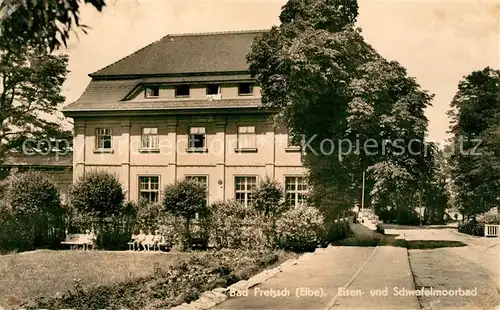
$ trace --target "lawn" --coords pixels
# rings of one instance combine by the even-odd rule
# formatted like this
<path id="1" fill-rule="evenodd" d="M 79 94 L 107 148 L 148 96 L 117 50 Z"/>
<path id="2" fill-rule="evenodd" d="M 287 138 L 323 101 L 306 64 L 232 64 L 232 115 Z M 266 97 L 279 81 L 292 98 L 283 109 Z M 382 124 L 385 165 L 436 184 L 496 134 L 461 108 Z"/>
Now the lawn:
<path id="1" fill-rule="evenodd" d="M 151 275 L 158 268 L 164 268 L 170 266 L 181 258 L 193 254 L 180 254 L 166 253 L 91 251 L 59 251 L 39 250 L 37 251 L 0 255 L 0 273 L 2 277 L 0 281 L 0 307 L 17 308 L 21 303 L 35 299 L 40 296 L 52 296 L 63 293 L 74 286 L 76 280 L 80 279 L 83 286 L 87 286 L 91 284 L 109 284 L 123 281 L 129 279 Z"/>

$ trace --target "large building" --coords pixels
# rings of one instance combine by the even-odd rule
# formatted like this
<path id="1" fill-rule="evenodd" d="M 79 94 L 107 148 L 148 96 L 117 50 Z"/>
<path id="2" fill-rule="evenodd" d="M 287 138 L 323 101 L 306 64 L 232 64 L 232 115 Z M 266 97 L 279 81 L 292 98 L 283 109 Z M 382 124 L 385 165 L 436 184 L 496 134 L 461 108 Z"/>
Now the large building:
<path id="1" fill-rule="evenodd" d="M 267 176 L 280 182 L 285 189 L 287 203 L 294 204 L 301 202 L 307 189 L 304 177 L 306 171 L 301 162 L 301 149 L 289 143 L 288 130 L 277 126 L 274 121 L 275 111 L 261 107 L 260 90 L 248 72 L 246 57 L 250 50 L 253 39 L 264 31 L 233 32 L 169 35 L 110 65 L 89 75 L 92 79 L 80 99 L 64 108 L 63 114 L 74 119 L 73 179 L 77 180 L 85 172 L 94 169 L 105 169 L 117 174 L 125 189 L 127 200 L 138 200 L 141 196 L 154 202 L 160 198 L 162 188 L 166 185 L 185 178 L 194 178 L 207 184 L 209 203 L 219 200 L 235 199 L 245 204 L 252 204 L 251 189 Z"/>

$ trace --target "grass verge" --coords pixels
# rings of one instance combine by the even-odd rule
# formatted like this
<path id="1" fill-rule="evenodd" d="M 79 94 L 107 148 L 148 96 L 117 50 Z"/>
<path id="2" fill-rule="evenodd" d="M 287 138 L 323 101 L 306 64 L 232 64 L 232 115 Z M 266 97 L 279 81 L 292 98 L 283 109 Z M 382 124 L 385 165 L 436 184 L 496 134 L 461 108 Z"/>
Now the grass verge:
<path id="1" fill-rule="evenodd" d="M 22 305 L 23 308 L 32 309 L 62 309 L 66 308 L 81 309 L 121 309 L 125 308 L 132 309 L 162 309 L 171 307 L 195 300 L 204 292 L 217 287 L 226 287 L 241 280 L 245 280 L 264 269 L 293 257 L 293 254 L 280 251 L 266 252 L 231 250 L 224 250 L 189 257 L 181 260 L 168 268 L 158 267 L 151 275 L 106 285 L 98 285 L 87 287 L 78 284 L 66 293 L 58 297 L 40 298 L 33 302 Z"/>

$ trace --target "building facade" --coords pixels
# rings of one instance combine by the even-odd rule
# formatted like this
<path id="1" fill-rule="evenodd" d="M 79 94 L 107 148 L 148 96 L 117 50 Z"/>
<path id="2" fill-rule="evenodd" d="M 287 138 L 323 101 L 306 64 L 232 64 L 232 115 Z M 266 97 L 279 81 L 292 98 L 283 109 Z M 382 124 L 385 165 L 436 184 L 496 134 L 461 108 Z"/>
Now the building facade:
<path id="1" fill-rule="evenodd" d="M 116 174 L 126 190 L 126 198 L 135 201 L 142 197 L 152 201 L 160 200 L 163 186 L 187 178 L 193 178 L 207 185 L 209 203 L 220 200 L 235 199 L 245 204 L 252 204 L 251 191 L 259 182 L 267 177 L 278 180 L 286 191 L 286 201 L 292 205 L 302 201 L 307 190 L 304 176 L 307 170 L 301 165 L 301 148 L 291 145 L 287 129 L 279 127 L 274 121 L 275 110 L 261 107 L 260 90 L 248 72 L 246 60 L 253 38 L 264 31 L 239 32 L 169 35 L 126 57 L 90 75 L 92 80 L 80 99 L 64 108 L 63 113 L 74 120 L 73 179 L 77 179 L 86 172 L 95 169 L 104 169 Z"/>

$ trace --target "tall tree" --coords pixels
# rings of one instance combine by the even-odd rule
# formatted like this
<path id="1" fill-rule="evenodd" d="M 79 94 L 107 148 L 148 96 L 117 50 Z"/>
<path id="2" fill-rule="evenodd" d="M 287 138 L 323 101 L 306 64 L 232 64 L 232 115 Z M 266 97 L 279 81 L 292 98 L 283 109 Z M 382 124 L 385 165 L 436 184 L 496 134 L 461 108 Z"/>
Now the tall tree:
<path id="1" fill-rule="evenodd" d="M 363 40 L 360 29 L 353 27 L 359 11 L 356 0 L 290 0 L 282 9 L 280 17 L 281 25 L 274 27 L 255 41 L 248 57 L 250 70 L 262 88 L 263 105 L 281 108 L 279 116 L 291 130 L 295 142 L 304 141 L 305 152 L 304 163 L 309 169 L 309 180 L 313 188 L 312 199 L 328 216 L 333 216 L 351 207 L 355 201 L 360 201 L 360 188 L 363 170 L 369 170 L 368 191 L 379 196 L 378 201 L 390 198 L 381 196 L 382 192 L 388 193 L 389 180 L 381 180 L 382 176 L 397 175 L 404 178 L 414 192 L 425 168 L 426 160 L 424 155 L 427 120 L 424 115 L 424 110 L 430 103 L 432 96 L 423 91 L 413 78 L 408 77 L 405 69 L 395 62 L 388 62 Z M 404 187 L 397 193 L 403 198 L 409 197 Z M 409 152 L 409 144 L 413 140 L 412 146 L 413 152 Z M 397 139 L 401 140 L 397 146 L 393 142 Z M 379 186 L 375 192 L 370 190 L 375 186 Z"/>
<path id="2" fill-rule="evenodd" d="M 0 41 L 0 98 L 0 163 L 10 149 L 22 149 L 23 143 L 30 138 L 39 141 L 44 138 L 69 140 L 72 135 L 60 128 L 60 123 L 56 120 L 48 120 L 47 115 L 55 114 L 60 105 L 64 102 L 65 98 L 62 94 L 62 86 L 67 74 L 67 56 L 61 55 L 53 55 L 42 45 L 23 45 L 9 37 L 1 36 Z"/>
<path id="3" fill-rule="evenodd" d="M 457 190 L 456 200 L 463 214 L 470 216 L 474 216 L 500 206 L 500 71 L 488 67 L 482 70 L 475 71 L 466 76 L 458 85 L 458 91 L 453 99 L 449 113 L 451 120 L 451 132 L 453 136 L 453 153 L 451 157 L 453 182 Z"/>

